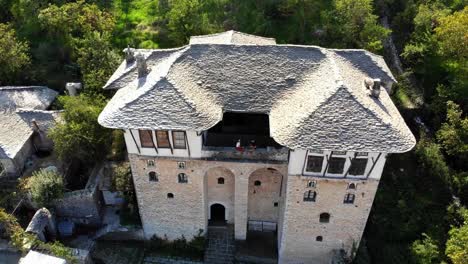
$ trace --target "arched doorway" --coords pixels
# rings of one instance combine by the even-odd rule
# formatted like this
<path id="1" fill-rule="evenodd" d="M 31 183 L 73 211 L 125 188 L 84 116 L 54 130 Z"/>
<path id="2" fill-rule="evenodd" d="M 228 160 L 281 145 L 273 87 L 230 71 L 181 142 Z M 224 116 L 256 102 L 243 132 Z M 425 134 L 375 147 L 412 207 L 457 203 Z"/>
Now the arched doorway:
<path id="1" fill-rule="evenodd" d="M 206 172 L 205 183 L 205 193 L 206 215 L 206 219 L 209 221 L 208 224 L 211 224 L 213 210 L 212 206 L 216 204 L 223 206 L 224 210 L 222 217 L 222 221 L 228 224 L 234 224 L 234 212 L 235 178 L 233 173 L 229 169 L 222 167 L 216 167 L 210 169 Z M 218 212 L 220 215 L 222 214 Z"/>
<path id="2" fill-rule="evenodd" d="M 225 218 L 226 213 L 226 209 L 222 204 L 216 203 L 217 204 L 212 204 L 210 207 L 210 218 L 209 220 L 210 224 L 215 225 L 225 224 L 226 222 L 226 216 Z"/>

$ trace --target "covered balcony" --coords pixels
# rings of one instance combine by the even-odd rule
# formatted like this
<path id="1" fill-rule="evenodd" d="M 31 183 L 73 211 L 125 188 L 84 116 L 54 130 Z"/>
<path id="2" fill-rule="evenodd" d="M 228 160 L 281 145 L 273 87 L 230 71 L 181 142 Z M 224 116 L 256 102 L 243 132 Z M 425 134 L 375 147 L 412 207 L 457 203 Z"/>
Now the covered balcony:
<path id="1" fill-rule="evenodd" d="M 263 160 L 286 161 L 288 150 L 277 143 L 270 136 L 269 116 L 265 114 L 249 113 L 240 113 L 228 112 L 223 114 L 223 120 L 208 130 L 203 132 L 203 151 L 206 157 L 210 157 L 220 159 L 248 159 Z"/>

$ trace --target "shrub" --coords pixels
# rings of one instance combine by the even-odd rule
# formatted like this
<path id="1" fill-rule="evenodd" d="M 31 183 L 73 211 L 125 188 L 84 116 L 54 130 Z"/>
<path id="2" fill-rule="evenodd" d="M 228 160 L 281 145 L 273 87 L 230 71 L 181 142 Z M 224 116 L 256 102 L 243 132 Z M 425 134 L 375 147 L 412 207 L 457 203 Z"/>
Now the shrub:
<path id="1" fill-rule="evenodd" d="M 46 207 L 50 206 L 53 200 L 62 197 L 64 192 L 64 185 L 62 176 L 55 172 L 50 170 L 42 169 L 41 170 L 33 172 L 33 175 L 27 180 L 26 187 L 27 191 L 31 194 L 31 200 L 35 203 L 40 207 Z"/>
<path id="2" fill-rule="evenodd" d="M 198 235 L 194 237 L 191 241 L 187 241 L 184 236 L 173 241 L 169 241 L 166 236 L 163 239 L 155 235 L 151 238 L 148 245 L 148 249 L 156 251 L 158 254 L 172 256 L 181 257 L 199 260 L 203 259 L 206 240 L 206 238 L 202 235 L 204 230 L 200 229 Z"/>

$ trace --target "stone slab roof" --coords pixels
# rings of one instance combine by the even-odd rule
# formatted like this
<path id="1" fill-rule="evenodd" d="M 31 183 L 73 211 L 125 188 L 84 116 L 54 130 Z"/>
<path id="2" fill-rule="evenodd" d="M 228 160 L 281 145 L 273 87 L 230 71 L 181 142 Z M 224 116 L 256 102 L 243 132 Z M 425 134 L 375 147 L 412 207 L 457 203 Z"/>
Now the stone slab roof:
<path id="1" fill-rule="evenodd" d="M 100 115 L 98 121 L 105 127 L 121 129 L 176 129 L 201 131 L 209 129 L 221 120 L 224 112 L 241 112 L 264 113 L 269 115 L 271 136 L 281 145 L 294 149 L 315 149 L 396 152 L 408 152 L 415 144 L 415 139 L 392 102 L 385 88 L 378 98 L 371 97 L 364 85 L 364 78 L 381 79 L 383 86 L 389 89 L 395 81 L 383 58 L 364 50 L 339 50 L 310 46 L 266 44 L 262 45 L 221 43 L 217 40 L 209 44 L 206 39 L 198 44 L 193 43 L 177 49 L 163 50 L 135 50 L 144 55 L 149 71 L 142 79 L 137 76 L 136 63 L 123 62 L 106 85 L 105 89 L 119 89 Z M 224 36 L 231 33 L 227 32 L 218 34 Z"/>
<path id="2" fill-rule="evenodd" d="M 57 122 L 61 122 L 60 111 L 49 111 L 25 109 L 18 109 L 15 111 L 5 111 L 0 113 L 0 158 L 5 159 L 13 159 L 32 135 L 33 133 L 32 120 L 36 120 L 39 127 L 45 131 L 47 131 L 54 126 Z"/>
<path id="3" fill-rule="evenodd" d="M 52 89 L 42 86 L 0 86 L 0 110 L 8 109 L 13 110 L 17 108 L 25 108 L 43 110 L 47 109 L 56 97 L 57 97 L 58 93 Z"/>
<path id="4" fill-rule="evenodd" d="M 277 41 L 273 38 L 269 38 L 258 36 L 248 34 L 231 30 L 229 31 L 214 34 L 197 36 L 191 36 L 189 43 L 190 45 L 195 44 L 241 44 L 245 45 L 249 44 L 256 45 L 275 45 Z"/>

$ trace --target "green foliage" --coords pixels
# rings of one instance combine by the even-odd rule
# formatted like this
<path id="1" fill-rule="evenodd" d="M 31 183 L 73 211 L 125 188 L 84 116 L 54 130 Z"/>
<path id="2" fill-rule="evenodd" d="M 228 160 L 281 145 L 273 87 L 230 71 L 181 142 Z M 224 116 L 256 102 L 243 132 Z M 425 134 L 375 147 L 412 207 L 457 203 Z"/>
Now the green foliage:
<path id="1" fill-rule="evenodd" d="M 95 94 L 101 93 L 102 88 L 117 67 L 120 61 L 120 57 L 115 53 L 110 44 L 109 40 L 110 36 L 106 34 L 102 35 L 96 31 L 88 34 L 83 39 L 77 40 L 77 62 L 80 67 L 83 78 L 86 93 Z"/>
<path id="2" fill-rule="evenodd" d="M 463 10 L 459 11 L 447 16 L 440 18 L 439 24 L 437 28 L 435 28 L 435 35 L 439 42 L 440 50 L 441 54 L 447 57 L 462 61 L 468 59 L 468 5 Z"/>
<path id="3" fill-rule="evenodd" d="M 203 231 L 201 228 L 198 235 L 194 237 L 191 241 L 187 241 L 185 237 L 182 237 L 172 241 L 167 240 L 167 238 L 162 238 L 155 236 L 152 237 L 148 243 L 148 249 L 158 254 L 172 256 L 188 258 L 198 260 L 202 260 L 203 258 L 206 239 L 203 235 Z"/>
<path id="4" fill-rule="evenodd" d="M 74 264 L 77 263 L 77 259 L 72 255 L 72 251 L 59 242 L 47 243 L 41 241 L 35 236 L 31 234 L 27 234 L 21 227 L 18 223 L 15 217 L 6 213 L 4 209 L 0 207 L 0 225 L 5 229 L 6 237 L 10 240 L 11 244 L 19 250 L 26 252 L 31 248 L 62 258 L 66 259 L 70 263 Z"/>
<path id="5" fill-rule="evenodd" d="M 30 193 L 32 201 L 40 207 L 49 207 L 52 203 L 54 199 L 61 198 L 64 192 L 64 186 L 63 177 L 56 172 L 50 170 L 43 169 L 33 172 L 32 176 L 27 179 L 26 188 L 29 193 Z"/>
<path id="6" fill-rule="evenodd" d="M 440 146 L 429 139 L 423 134 L 422 137 L 418 143 L 415 150 L 417 156 L 419 161 L 420 166 L 428 173 L 443 180 L 446 184 L 450 183 L 449 172 L 449 168 L 446 163 L 443 155 L 440 150 Z"/>
<path id="7" fill-rule="evenodd" d="M 49 134 L 54 143 L 54 150 L 58 155 L 59 158 L 65 161 L 77 160 L 84 164 L 92 165 L 96 162 L 103 160 L 108 152 L 111 142 L 112 131 L 99 125 L 97 121 L 99 115 L 106 103 L 103 97 L 98 95 L 92 96 L 81 94 L 75 97 L 63 96 L 59 97 L 59 103 L 62 104 L 64 109 L 63 118 L 65 122 L 58 124 L 51 130 Z"/>
<path id="8" fill-rule="evenodd" d="M 443 124 L 439 131 L 437 133 L 437 138 L 441 143 L 447 153 L 451 156 L 457 156 L 463 159 L 468 162 L 468 117 L 462 117 L 462 112 L 459 106 L 451 101 L 447 101 L 447 122 Z"/>
<path id="9" fill-rule="evenodd" d="M 434 241 L 431 237 L 424 233 L 422 234 L 423 238 L 422 240 L 416 240 L 412 245 L 412 251 L 414 255 L 415 261 L 416 263 L 423 264 L 433 264 L 440 263 L 439 250 L 436 241 Z"/>
<path id="10" fill-rule="evenodd" d="M 373 14 L 372 0 L 334 0 L 334 10 L 325 14 L 327 22 L 327 27 L 328 35 L 332 38 L 334 43 L 340 47 L 360 47 L 377 53 L 381 52 L 383 47 L 382 43 L 385 38 L 391 32 L 378 24 L 377 16 Z"/>
<path id="11" fill-rule="evenodd" d="M 8 25 L 4 24 L 0 24 L 0 55 L 0 85 L 5 85 L 15 81 L 16 78 L 18 78 L 20 72 L 26 67 L 30 65 L 30 59 L 28 54 L 29 48 L 27 42 L 21 41 L 17 39 L 16 35 L 15 30 Z"/>
<path id="12" fill-rule="evenodd" d="M 468 210 L 465 208 L 461 208 L 460 211 L 464 220 L 461 226 L 453 226 L 449 232 L 450 237 L 447 242 L 446 249 L 446 253 L 448 257 L 449 257 L 453 264 L 466 264 L 468 259 Z"/>
<path id="13" fill-rule="evenodd" d="M 114 190 L 124 192 L 133 191 L 133 184 L 130 166 L 127 162 L 118 165 L 113 168 L 113 175 L 112 179 L 113 187 Z"/>

